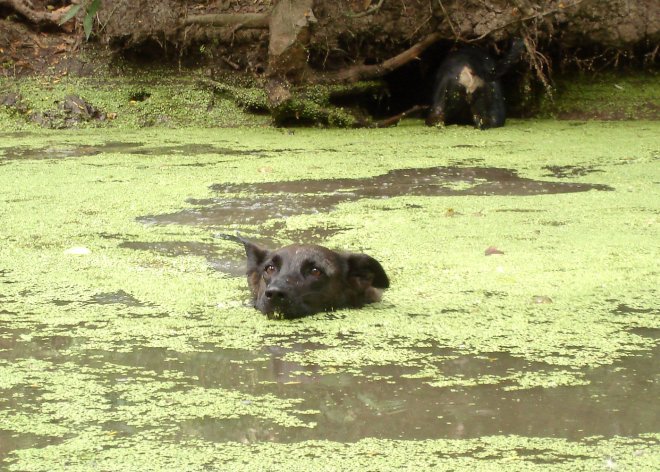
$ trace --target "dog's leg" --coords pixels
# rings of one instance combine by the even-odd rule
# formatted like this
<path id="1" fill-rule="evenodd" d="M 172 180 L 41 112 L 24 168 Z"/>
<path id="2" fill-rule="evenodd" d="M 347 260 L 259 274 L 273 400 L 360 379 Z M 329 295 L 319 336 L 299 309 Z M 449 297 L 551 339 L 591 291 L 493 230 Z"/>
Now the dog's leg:
<path id="1" fill-rule="evenodd" d="M 445 125 L 445 111 L 450 85 L 452 78 L 445 73 L 435 86 L 431 108 L 426 118 L 425 123 L 428 126 L 433 126 L 437 124 Z"/>

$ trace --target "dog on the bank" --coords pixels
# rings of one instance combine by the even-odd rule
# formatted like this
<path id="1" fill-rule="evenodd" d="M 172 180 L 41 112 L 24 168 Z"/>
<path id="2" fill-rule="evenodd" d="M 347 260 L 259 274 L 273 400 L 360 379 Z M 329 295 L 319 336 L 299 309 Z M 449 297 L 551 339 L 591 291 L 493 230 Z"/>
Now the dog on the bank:
<path id="1" fill-rule="evenodd" d="M 247 258 L 247 278 L 255 308 L 270 317 L 295 318 L 319 312 L 350 307 L 360 307 L 380 300 L 383 289 L 389 288 L 389 280 L 381 264 L 373 258 L 365 254 L 336 252 L 321 246 L 313 245 L 294 244 L 271 251 L 261 247 L 239 236 L 221 234 L 216 237 L 243 244 Z"/>
<path id="2" fill-rule="evenodd" d="M 504 126 L 506 114 L 504 98 L 500 79 L 520 58 L 525 46 L 521 39 L 515 39 L 508 53 L 499 60 L 494 59 L 484 50 L 473 47 L 464 47 L 448 55 L 438 68 L 435 79 L 431 108 L 426 119 L 426 124 L 430 126 L 438 124 L 464 124 L 473 123 L 478 129 L 485 129 Z"/>

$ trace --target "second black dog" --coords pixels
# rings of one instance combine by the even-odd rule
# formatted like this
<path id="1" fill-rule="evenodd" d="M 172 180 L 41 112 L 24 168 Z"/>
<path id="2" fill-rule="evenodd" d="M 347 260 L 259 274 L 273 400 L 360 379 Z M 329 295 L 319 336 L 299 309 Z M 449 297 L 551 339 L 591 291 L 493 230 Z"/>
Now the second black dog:
<path id="1" fill-rule="evenodd" d="M 358 307 L 381 300 L 382 290 L 389 287 L 389 280 L 380 263 L 370 256 L 363 254 L 336 252 L 321 246 L 294 244 L 272 251 L 262 248 L 251 242 L 240 237 L 221 234 L 216 236 L 221 238 L 238 242 L 244 245 L 247 258 L 247 277 L 255 308 L 270 317 L 280 316 L 286 318 L 292 318 L 347 307 Z"/>
<path id="2" fill-rule="evenodd" d="M 500 79 L 512 65 L 518 61 L 524 48 L 523 40 L 515 39 L 507 55 L 497 61 L 484 50 L 473 47 L 465 47 L 449 54 L 439 67 L 436 74 L 431 108 L 426 119 L 426 124 L 430 126 L 438 124 L 463 124 L 472 123 L 480 129 L 504 126 L 506 116 L 504 99 Z"/>

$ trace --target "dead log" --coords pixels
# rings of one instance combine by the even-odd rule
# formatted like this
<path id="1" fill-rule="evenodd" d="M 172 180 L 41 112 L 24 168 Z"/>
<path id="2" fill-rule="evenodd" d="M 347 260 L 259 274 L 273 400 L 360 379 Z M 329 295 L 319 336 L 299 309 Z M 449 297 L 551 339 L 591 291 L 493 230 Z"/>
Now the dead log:
<path id="1" fill-rule="evenodd" d="M 270 37 L 268 53 L 268 65 L 267 74 L 270 78 L 266 88 L 270 111 L 276 122 L 282 123 L 291 118 L 300 119 L 306 106 L 300 104 L 290 92 L 289 84 L 302 82 L 308 71 L 307 56 L 307 49 L 310 38 L 309 26 L 316 21 L 312 11 L 313 0 L 280 0 L 273 9 L 270 20 Z M 314 113 L 320 112 L 316 109 Z"/>

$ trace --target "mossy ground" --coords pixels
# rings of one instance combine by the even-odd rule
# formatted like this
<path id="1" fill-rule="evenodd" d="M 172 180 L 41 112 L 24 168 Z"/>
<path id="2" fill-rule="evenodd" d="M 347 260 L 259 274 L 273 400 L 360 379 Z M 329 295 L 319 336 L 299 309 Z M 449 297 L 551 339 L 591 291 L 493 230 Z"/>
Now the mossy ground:
<path id="1" fill-rule="evenodd" d="M 186 428 L 191 420 L 214 419 L 219 428 L 234 428 L 236 419 L 251 418 L 251 429 L 316 429 L 320 411 L 307 409 L 295 385 L 271 387 L 255 381 L 226 385 L 221 375 L 194 370 L 203 356 L 221 353 L 216 368 L 225 373 L 221 352 L 232 349 L 260 353 L 266 346 L 296 347 L 282 358 L 324 379 L 341 374 L 365 382 L 398 382 L 396 375 L 376 374 L 377 367 L 404 366 L 409 377 L 437 390 L 440 401 L 456 389 L 489 384 L 501 395 L 520 389 L 581 388 L 587 372 L 657 350 L 658 240 L 660 125 L 654 122 L 511 121 L 505 128 L 483 132 L 465 127 L 429 129 L 414 121 L 386 130 L 175 129 L 46 131 L 4 134 L 0 146 L 0 391 L 0 453 L 8 470 L 225 470 L 352 470 L 451 469 L 492 470 L 599 469 L 658 470 L 658 429 L 605 438 L 564 439 L 502 434 L 472 439 L 393 440 L 365 437 L 356 442 L 308 441 L 283 444 L 261 440 L 249 446 L 209 440 Z M 214 228 L 203 225 L 144 225 L 138 217 L 198 208 L 187 200 L 212 198 L 211 184 L 373 176 L 393 169 L 437 166 L 507 167 L 536 180 L 558 180 L 547 167 L 590 169 L 560 180 L 609 185 L 613 190 L 536 196 L 406 196 L 344 203 L 328 213 L 290 217 L 284 221 L 282 244 L 288 231 L 331 226 L 344 229 L 324 242 L 329 247 L 365 251 L 382 262 L 393 282 L 381 303 L 359 310 L 346 310 L 293 321 L 270 321 L 245 304 L 245 280 L 213 270 L 204 256 L 190 254 L 174 257 L 122 247 L 125 242 L 189 241 L 210 244 L 222 253 L 230 243 L 213 239 Z M 529 366 L 490 375 L 480 371 L 451 374 L 442 367 L 448 355 L 494 356 L 501 352 Z M 103 143 L 129 142 L 150 149 L 148 154 L 103 149 Z M 156 349 L 173 357 L 154 367 L 148 359 Z M 504 254 L 485 256 L 488 246 L 498 247 Z M 181 152 L 182 146 L 196 144 L 200 152 Z M 282 220 L 251 228 L 256 233 Z M 122 354 L 135 356 L 133 363 L 122 362 Z M 658 406 L 639 405 L 655 415 Z M 251 371 L 248 361 L 239 371 Z"/>
<path id="2" fill-rule="evenodd" d="M 107 128 L 134 129 L 148 127 L 178 128 L 183 127 L 214 127 L 261 126 L 271 123 L 268 116 L 245 112 L 264 92 L 245 84 L 227 85 L 234 94 L 217 94 L 204 84 L 205 78 L 190 73 L 177 75 L 170 70 L 153 70 L 147 73 L 113 74 L 106 73 L 101 76 L 84 77 L 70 76 L 34 76 L 15 80 L 6 78 L 0 79 L 0 93 L 18 93 L 22 98 L 22 103 L 29 113 L 20 115 L 13 107 L 0 106 L 0 129 L 11 130 L 38 129 L 42 127 L 29 119 L 29 114 L 49 112 L 58 114 L 58 105 L 67 95 L 77 95 L 99 110 L 104 119 L 98 120 L 80 121 L 71 127 L 82 128 Z M 50 127 L 59 127 L 56 120 Z"/>
<path id="3" fill-rule="evenodd" d="M 558 77 L 555 83 L 556 91 L 554 102 L 543 96 L 540 113 L 541 116 L 551 116 L 563 119 L 631 120 L 636 119 L 658 120 L 660 116 L 660 76 L 657 72 L 651 71 L 644 72 L 640 71 L 636 73 L 620 74 L 607 73 L 593 74 L 572 74 Z"/>
<path id="4" fill-rule="evenodd" d="M 153 69 L 148 72 L 118 73 L 114 75 L 109 72 L 89 77 L 67 76 L 32 76 L 19 79 L 0 78 L 0 103 L 6 94 L 18 94 L 20 101 L 18 106 L 0 106 L 0 129 L 9 131 L 48 128 L 104 128 L 135 129 L 152 127 L 169 128 L 237 127 L 244 126 L 260 127 L 270 125 L 273 120 L 269 115 L 266 94 L 262 84 L 243 76 L 238 79 L 227 76 L 214 80 L 189 72 L 175 74 L 170 70 Z M 301 90 L 292 90 L 295 99 L 277 109 L 275 119 L 289 122 L 299 120 L 299 124 L 318 124 L 349 128 L 356 123 L 356 118 L 342 107 L 330 105 L 331 97 L 342 97 L 360 94 L 380 94 L 380 85 L 372 81 L 349 85 L 311 86 Z M 71 95 L 78 96 L 99 111 L 96 119 L 72 119 L 61 108 L 61 104 Z M 35 119 L 35 115 L 45 116 L 47 119 Z"/>
<path id="5" fill-rule="evenodd" d="M 153 68 L 147 72 L 126 71 L 119 69 L 115 74 L 108 70 L 91 77 L 64 76 L 34 76 L 19 79 L 0 78 L 0 98 L 7 93 L 20 94 L 22 113 L 12 106 L 0 106 L 0 130 L 34 130 L 44 128 L 113 128 L 129 130 L 144 128 L 193 128 L 246 126 L 261 127 L 270 125 L 274 119 L 268 116 L 266 95 L 263 85 L 247 78 L 221 77 L 214 81 L 189 71 L 176 73 L 168 69 Z M 657 73 L 649 71 L 634 74 L 562 75 L 556 77 L 554 98 L 541 97 L 537 116 L 563 119 L 630 120 L 657 120 L 660 116 L 660 87 Z M 350 127 L 361 121 L 343 106 L 332 106 L 330 97 L 344 97 L 342 102 L 350 102 L 345 96 L 369 95 L 378 96 L 383 92 L 377 82 L 366 82 L 349 86 L 310 86 L 294 93 L 295 99 L 276 111 L 276 120 L 295 124 L 294 116 L 303 124 L 317 124 L 344 127 Z M 98 110 L 103 119 L 65 121 L 59 105 L 70 95 L 78 95 Z M 41 123 L 29 117 L 35 114 L 47 114 L 48 119 Z"/>

